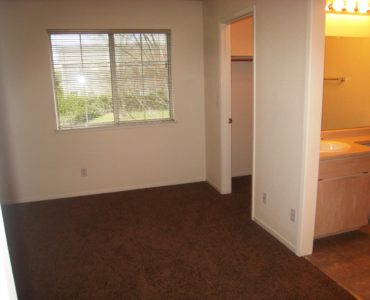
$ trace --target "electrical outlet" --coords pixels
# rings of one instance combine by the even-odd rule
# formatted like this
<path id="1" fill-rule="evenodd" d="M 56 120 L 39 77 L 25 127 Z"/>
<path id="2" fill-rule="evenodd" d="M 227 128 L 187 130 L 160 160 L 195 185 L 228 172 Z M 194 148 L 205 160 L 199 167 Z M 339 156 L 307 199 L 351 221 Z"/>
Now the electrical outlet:
<path id="1" fill-rule="evenodd" d="M 296 214 L 296 210 L 295 209 L 291 209 L 290 212 L 290 220 L 291 222 L 295 222 Z"/>
<path id="2" fill-rule="evenodd" d="M 265 204 L 266 206 L 267 202 L 267 193 L 265 192 L 263 192 L 262 196 L 262 200 L 263 204 Z"/>
<path id="3" fill-rule="evenodd" d="M 87 177 L 88 176 L 87 169 L 88 168 L 81 168 L 81 176 L 83 177 Z"/>

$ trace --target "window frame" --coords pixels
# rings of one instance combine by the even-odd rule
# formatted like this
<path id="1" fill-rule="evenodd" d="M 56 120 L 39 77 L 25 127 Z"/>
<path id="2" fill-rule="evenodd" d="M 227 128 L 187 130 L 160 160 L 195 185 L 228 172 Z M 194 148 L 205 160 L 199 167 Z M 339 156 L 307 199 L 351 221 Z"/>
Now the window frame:
<path id="1" fill-rule="evenodd" d="M 80 29 L 47 29 L 46 32 L 48 37 L 49 49 L 49 56 L 51 68 L 52 85 L 54 104 L 56 128 L 55 131 L 63 131 L 92 129 L 96 129 L 114 127 L 150 126 L 153 125 L 157 126 L 163 123 L 175 123 L 172 78 L 172 48 L 171 44 L 172 38 L 170 29 Z M 116 117 L 115 116 L 113 122 L 100 123 L 96 124 L 88 124 L 77 126 L 60 126 L 60 116 L 58 108 L 58 102 L 56 97 L 54 61 L 52 47 L 51 35 L 56 34 L 108 34 L 108 38 L 110 34 L 123 34 L 121 33 L 134 34 L 166 34 L 167 40 L 168 81 L 169 107 L 169 118 L 163 119 L 136 120 L 132 121 L 115 121 Z M 115 101 L 112 97 L 112 105 L 115 106 Z M 111 56 L 111 46 L 109 46 L 109 52 Z M 113 113 L 114 115 L 117 113 L 114 108 Z"/>

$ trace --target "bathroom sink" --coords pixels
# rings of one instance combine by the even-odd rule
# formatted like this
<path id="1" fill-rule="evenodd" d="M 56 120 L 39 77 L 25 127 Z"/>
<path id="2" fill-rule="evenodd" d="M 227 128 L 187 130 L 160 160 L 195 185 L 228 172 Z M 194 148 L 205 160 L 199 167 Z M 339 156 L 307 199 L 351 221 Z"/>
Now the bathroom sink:
<path id="1" fill-rule="evenodd" d="M 326 152 L 340 152 L 348 150 L 350 148 L 350 144 L 344 142 L 329 140 L 322 140 L 320 143 L 320 151 L 321 153 Z"/>

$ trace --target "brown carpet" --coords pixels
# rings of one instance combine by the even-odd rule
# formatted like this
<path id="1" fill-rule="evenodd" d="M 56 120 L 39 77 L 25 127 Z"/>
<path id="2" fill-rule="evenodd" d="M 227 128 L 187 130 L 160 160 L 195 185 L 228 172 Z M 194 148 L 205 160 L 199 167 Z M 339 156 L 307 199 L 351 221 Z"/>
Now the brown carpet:
<path id="1" fill-rule="evenodd" d="M 234 179 L 234 192 L 230 195 L 220 195 L 205 183 L 200 183 L 50 201 L 4 207 L 4 215 L 19 299 L 51 300 L 56 299 L 326 299 L 353 299 L 350 295 L 304 259 L 296 256 L 250 220 L 250 177 Z"/>

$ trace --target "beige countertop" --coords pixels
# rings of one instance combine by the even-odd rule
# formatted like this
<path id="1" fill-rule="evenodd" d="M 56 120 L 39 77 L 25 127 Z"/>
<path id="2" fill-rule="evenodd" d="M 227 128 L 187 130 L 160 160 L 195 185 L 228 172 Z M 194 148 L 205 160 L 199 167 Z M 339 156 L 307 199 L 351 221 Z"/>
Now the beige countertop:
<path id="1" fill-rule="evenodd" d="M 346 129 L 336 130 L 329 130 L 321 132 L 321 140 L 331 141 L 335 141 L 347 143 L 351 146 L 348 150 L 337 152 L 324 152 L 320 153 L 320 160 L 325 160 L 342 158 L 349 157 L 365 156 L 370 155 L 370 146 L 362 145 L 368 142 L 370 145 L 370 127 L 365 127 L 361 128 Z"/>
<path id="2" fill-rule="evenodd" d="M 324 160 L 341 158 L 359 156 L 370 155 L 370 146 L 360 144 L 368 142 L 370 145 L 370 134 L 365 135 L 347 136 L 338 137 L 340 136 L 326 136 L 322 137 L 322 140 L 330 140 L 343 142 L 347 143 L 351 146 L 348 150 L 337 152 L 324 152 L 320 153 L 320 160 Z"/>
<path id="3" fill-rule="evenodd" d="M 352 136 L 342 137 L 328 138 L 324 138 L 321 140 L 326 140 L 343 142 L 349 144 L 350 146 L 351 147 L 347 150 L 338 152 L 321 152 L 320 155 L 320 160 L 322 160 L 346 157 L 351 156 L 355 156 L 370 155 L 370 146 L 367 146 L 360 144 L 368 142 L 370 145 L 370 135 L 362 135 L 360 136 Z"/>

